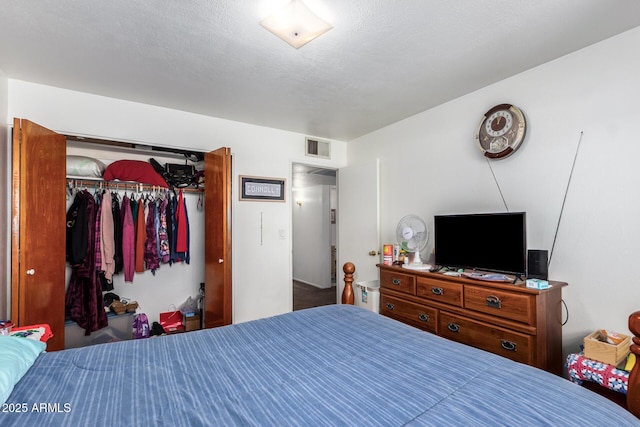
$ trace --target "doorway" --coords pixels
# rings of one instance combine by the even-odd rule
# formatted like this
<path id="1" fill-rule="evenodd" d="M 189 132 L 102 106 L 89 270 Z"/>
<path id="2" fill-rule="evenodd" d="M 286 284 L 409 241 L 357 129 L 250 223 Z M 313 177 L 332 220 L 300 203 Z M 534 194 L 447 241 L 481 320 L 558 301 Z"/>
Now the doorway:
<path id="1" fill-rule="evenodd" d="M 293 163 L 292 168 L 292 256 L 293 272 L 292 276 L 293 310 L 337 303 L 336 281 L 338 276 L 336 255 L 337 251 L 337 185 L 337 170 L 297 163 Z"/>

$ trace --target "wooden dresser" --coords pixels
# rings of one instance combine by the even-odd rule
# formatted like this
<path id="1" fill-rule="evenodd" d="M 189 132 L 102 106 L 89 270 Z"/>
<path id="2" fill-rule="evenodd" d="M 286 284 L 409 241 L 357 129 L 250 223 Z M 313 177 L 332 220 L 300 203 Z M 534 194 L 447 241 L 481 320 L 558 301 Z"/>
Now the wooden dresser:
<path id="1" fill-rule="evenodd" d="M 508 282 L 491 282 L 407 269 L 379 264 L 380 274 L 380 313 L 387 316 L 440 336 L 466 344 L 561 375 L 563 368 L 562 343 L 562 288 L 568 283 L 551 281 L 551 288 L 544 290 L 529 289 L 520 281 L 515 285 Z"/>

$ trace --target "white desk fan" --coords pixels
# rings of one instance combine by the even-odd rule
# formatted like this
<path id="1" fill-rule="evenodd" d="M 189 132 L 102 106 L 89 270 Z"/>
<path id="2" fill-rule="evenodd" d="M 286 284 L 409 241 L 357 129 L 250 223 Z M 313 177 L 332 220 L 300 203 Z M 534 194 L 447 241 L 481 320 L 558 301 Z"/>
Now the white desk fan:
<path id="1" fill-rule="evenodd" d="M 427 225 L 418 215 L 411 214 L 403 217 L 399 222 L 396 229 L 396 234 L 397 240 L 401 247 L 407 252 L 414 254 L 412 262 L 402 264 L 404 268 L 420 270 L 429 270 L 432 266 L 428 264 L 423 264 L 420 258 L 420 251 L 424 250 L 428 242 L 429 232 Z"/>

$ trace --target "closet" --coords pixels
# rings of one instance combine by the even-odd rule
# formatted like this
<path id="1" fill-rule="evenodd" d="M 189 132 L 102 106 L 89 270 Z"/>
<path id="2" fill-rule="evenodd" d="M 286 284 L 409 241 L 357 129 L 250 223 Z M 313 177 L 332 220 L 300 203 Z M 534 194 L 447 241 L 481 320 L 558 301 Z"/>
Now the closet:
<path id="1" fill-rule="evenodd" d="M 65 257 L 65 237 L 66 137 L 27 120 L 15 118 L 13 132 L 11 262 L 11 318 L 18 326 L 47 323 L 51 326 L 54 336 L 48 343 L 48 351 L 64 349 Z M 231 282 L 231 156 L 230 148 L 224 147 L 205 154 L 205 172 L 206 182 L 204 191 L 205 205 L 205 282 L 204 327 L 216 327 L 232 323 Z"/>

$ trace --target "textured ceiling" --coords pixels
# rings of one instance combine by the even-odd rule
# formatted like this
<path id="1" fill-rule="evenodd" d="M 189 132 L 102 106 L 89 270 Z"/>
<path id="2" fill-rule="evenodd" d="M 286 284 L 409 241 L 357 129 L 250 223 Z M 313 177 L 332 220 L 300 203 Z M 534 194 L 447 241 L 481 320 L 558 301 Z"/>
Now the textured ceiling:
<path id="1" fill-rule="evenodd" d="M 640 25 L 640 0 L 304 0 L 307 5 L 335 27 L 329 32 L 296 51 L 257 23 L 289 0 L 108 0 L 50 0 L 4 1 L 0 13 L 0 69 L 10 78 L 113 97 L 302 133 L 308 135 L 347 141 L 500 80 Z"/>

